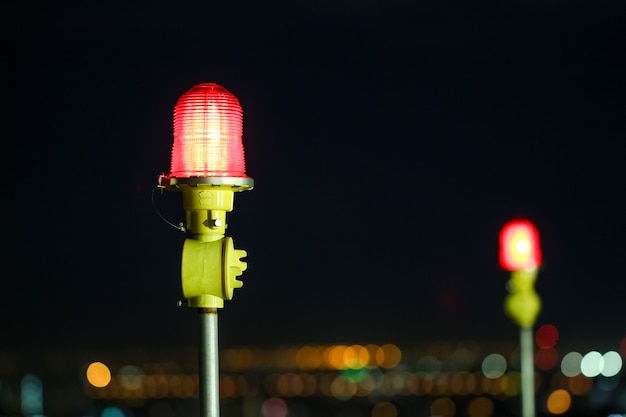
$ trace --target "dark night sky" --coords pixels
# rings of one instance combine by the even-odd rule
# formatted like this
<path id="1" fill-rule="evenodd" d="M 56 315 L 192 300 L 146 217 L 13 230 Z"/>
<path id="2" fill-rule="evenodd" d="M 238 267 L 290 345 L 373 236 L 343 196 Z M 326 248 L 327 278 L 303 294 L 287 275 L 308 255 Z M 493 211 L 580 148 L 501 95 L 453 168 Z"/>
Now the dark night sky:
<path id="1" fill-rule="evenodd" d="M 184 235 L 162 221 L 149 199 L 158 175 L 169 170 L 173 108 L 178 97 L 199 82 L 218 82 L 238 97 L 243 107 L 247 172 L 255 181 L 255 190 L 237 194 L 227 234 L 249 254 L 245 284 L 220 313 L 220 340 L 224 345 L 311 342 L 416 342 L 438 338 L 515 339 L 518 330 L 502 311 L 507 275 L 497 261 L 497 232 L 507 220 L 520 215 L 534 221 L 540 232 L 545 261 L 536 286 L 544 304 L 536 324 L 553 323 L 561 330 L 561 340 L 590 339 L 616 341 L 625 336 L 626 198 L 624 193 L 626 120 L 626 7 L 623 1 L 399 1 L 336 2 L 307 0 L 299 3 L 174 2 L 143 6 L 88 3 L 70 7 L 21 2 L 2 6 L 4 193 L 0 347 L 49 346 L 68 343 L 87 346 L 188 345 L 197 343 L 195 311 L 175 306 L 180 296 L 179 263 Z M 175 223 L 183 218 L 178 193 L 155 196 L 160 211 Z"/>

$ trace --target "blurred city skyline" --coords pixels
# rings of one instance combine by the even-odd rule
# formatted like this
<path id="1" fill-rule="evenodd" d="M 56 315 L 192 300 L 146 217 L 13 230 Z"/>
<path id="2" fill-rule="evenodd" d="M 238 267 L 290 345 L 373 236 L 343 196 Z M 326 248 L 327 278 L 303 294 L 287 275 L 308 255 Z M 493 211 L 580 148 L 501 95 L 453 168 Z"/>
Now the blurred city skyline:
<path id="1" fill-rule="evenodd" d="M 457 341 L 436 340 L 418 345 L 374 344 L 329 344 L 256 346 L 234 346 L 220 349 L 220 399 L 224 415 L 274 417 L 280 415 L 309 416 L 385 416 L 424 415 L 486 417 L 519 414 L 520 376 L 519 348 L 515 341 L 480 342 L 475 340 Z M 88 350 L 48 350 L 44 353 L 0 351 L 0 411 L 9 415 L 24 414 L 29 407 L 47 415 L 149 416 L 154 417 L 198 413 L 198 348 L 132 347 L 116 349 L 103 348 Z M 626 405 L 626 387 L 623 382 L 623 359 L 626 355 L 626 337 L 617 343 L 604 344 L 599 341 L 571 343 L 562 341 L 555 326 L 543 325 L 534 334 L 538 415 L 601 416 L 622 416 Z"/>

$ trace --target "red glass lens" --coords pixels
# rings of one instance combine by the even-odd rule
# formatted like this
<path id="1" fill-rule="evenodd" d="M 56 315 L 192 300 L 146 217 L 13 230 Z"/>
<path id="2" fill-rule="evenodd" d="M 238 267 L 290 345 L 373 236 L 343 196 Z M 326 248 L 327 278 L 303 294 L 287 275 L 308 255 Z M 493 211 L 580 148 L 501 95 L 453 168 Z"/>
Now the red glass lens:
<path id="1" fill-rule="evenodd" d="M 500 236 L 500 263 L 503 268 L 510 271 L 532 269 L 537 268 L 541 262 L 541 252 L 539 244 L 539 239 L 537 230 L 532 223 L 526 220 L 515 220 L 506 224 L 501 231 Z"/>
<path id="2" fill-rule="evenodd" d="M 195 86 L 180 97 L 174 109 L 174 140 L 171 157 L 171 176 L 179 178 L 200 177 L 242 177 L 246 178 L 244 152 L 242 140 L 243 120 L 242 109 L 238 99 L 225 88 L 215 83 L 203 83 Z"/>

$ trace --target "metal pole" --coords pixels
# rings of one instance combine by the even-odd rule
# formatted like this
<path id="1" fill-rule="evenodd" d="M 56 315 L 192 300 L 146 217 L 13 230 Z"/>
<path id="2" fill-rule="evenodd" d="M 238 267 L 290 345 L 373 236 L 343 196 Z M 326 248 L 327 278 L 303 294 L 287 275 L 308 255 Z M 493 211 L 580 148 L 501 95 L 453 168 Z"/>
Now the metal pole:
<path id="1" fill-rule="evenodd" d="M 202 417 L 219 417 L 219 360 L 217 322 L 217 309 L 213 308 L 204 308 L 199 310 L 200 334 L 199 361 L 200 361 L 199 384 L 200 408 Z"/>
<path id="2" fill-rule="evenodd" d="M 520 328 L 520 348 L 521 370 L 521 383 L 522 405 L 522 413 L 523 417 L 536 417 L 535 412 L 535 404 L 534 369 L 534 361 L 533 346 L 532 327 L 521 327 Z"/>

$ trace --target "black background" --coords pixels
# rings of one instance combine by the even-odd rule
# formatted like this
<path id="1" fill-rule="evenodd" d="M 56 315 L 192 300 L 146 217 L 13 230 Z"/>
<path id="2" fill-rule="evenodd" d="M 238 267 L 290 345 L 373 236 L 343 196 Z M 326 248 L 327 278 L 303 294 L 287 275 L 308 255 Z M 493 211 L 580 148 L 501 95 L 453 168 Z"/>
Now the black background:
<path id="1" fill-rule="evenodd" d="M 530 218 L 539 230 L 545 260 L 535 286 L 544 303 L 537 324 L 550 323 L 560 328 L 562 340 L 586 339 L 616 342 L 624 335 L 625 199 L 623 190 L 626 128 L 625 5 L 620 1 L 400 1 L 362 2 L 158 3 L 142 6 L 123 3 L 51 4 L 12 2 L 2 14 L 4 208 L 0 314 L 3 324 L 1 346 L 134 346 L 193 345 L 197 339 L 195 310 L 175 306 L 180 297 L 179 266 L 183 235 L 160 219 L 157 210 L 174 223 L 183 219 L 178 193 L 151 194 L 159 174 L 169 172 L 173 108 L 179 96 L 200 82 L 218 82 L 238 97 L 243 107 L 247 173 L 256 180 L 254 190 L 237 194 L 227 233 L 248 254 L 244 285 L 220 312 L 220 338 L 222 345 L 315 342 L 414 342 L 436 339 L 515 339 L 518 331 L 502 310 L 508 274 L 498 266 L 498 232 L 513 217 Z"/>

